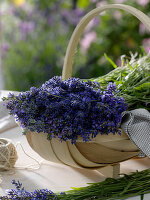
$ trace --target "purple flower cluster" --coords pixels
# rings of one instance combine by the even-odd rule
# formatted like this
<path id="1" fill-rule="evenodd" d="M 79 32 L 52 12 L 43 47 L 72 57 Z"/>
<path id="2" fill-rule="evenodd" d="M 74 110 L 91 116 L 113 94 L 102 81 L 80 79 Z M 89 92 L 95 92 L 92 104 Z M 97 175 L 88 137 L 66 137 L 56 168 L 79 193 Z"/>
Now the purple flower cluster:
<path id="1" fill-rule="evenodd" d="M 100 90 L 100 85 L 96 82 L 86 81 L 82 81 L 77 78 L 69 78 L 68 80 L 62 81 L 61 77 L 55 76 L 44 84 L 39 88 L 34 87 L 30 88 L 30 91 L 22 92 L 17 96 L 13 94 L 9 94 L 8 98 L 2 98 L 5 102 L 5 106 L 9 109 L 10 113 L 16 117 L 16 120 L 20 121 L 22 127 L 26 130 L 48 133 L 48 139 L 57 137 L 61 141 L 71 140 L 71 143 L 74 144 L 79 137 L 83 137 L 82 138 L 85 142 L 89 141 L 99 133 L 102 134 L 108 134 L 111 132 L 115 134 L 116 132 L 120 133 L 118 129 L 121 121 L 122 116 L 122 112 L 126 110 L 127 106 L 123 98 L 117 97 L 117 93 L 115 85 L 113 83 L 109 83 L 107 90 L 104 91 Z"/>
<path id="2" fill-rule="evenodd" d="M 14 200 L 18 200 L 22 199 L 23 200 L 27 199 L 34 200 L 51 200 L 49 199 L 53 200 L 57 200 L 57 195 L 55 194 L 50 190 L 46 189 L 36 190 L 32 192 L 30 192 L 26 191 L 22 185 L 19 181 L 12 180 L 12 184 L 15 185 L 16 189 L 10 189 L 6 191 L 6 192 L 8 196 L 1 198 L 6 200 L 9 199 Z"/>
<path id="3" fill-rule="evenodd" d="M 77 25 L 79 22 L 82 16 L 83 17 L 85 13 L 83 10 L 79 9 L 75 8 L 77 9 L 71 10 L 63 10 L 61 11 L 61 15 L 63 22 L 68 23 L 73 25 Z"/>

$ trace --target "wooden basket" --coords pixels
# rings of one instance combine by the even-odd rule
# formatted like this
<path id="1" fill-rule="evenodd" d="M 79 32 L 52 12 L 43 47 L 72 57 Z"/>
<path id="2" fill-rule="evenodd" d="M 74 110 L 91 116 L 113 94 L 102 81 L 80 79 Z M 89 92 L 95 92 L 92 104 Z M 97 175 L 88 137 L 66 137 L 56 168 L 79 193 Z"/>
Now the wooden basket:
<path id="1" fill-rule="evenodd" d="M 73 146 L 70 141 L 64 142 L 60 142 L 58 139 L 54 138 L 49 141 L 47 139 L 47 134 L 43 133 L 39 133 L 33 132 L 28 131 L 26 135 L 29 144 L 32 148 L 35 151 L 42 157 L 47 160 L 57 163 L 62 163 L 70 166 L 79 168 L 98 169 L 104 174 L 108 176 L 115 177 L 119 174 L 119 165 L 115 165 L 118 163 L 134 157 L 139 154 L 139 150 L 123 131 L 122 132 L 121 136 L 117 134 L 115 135 L 111 134 L 107 135 L 98 135 L 90 142 L 85 143 L 79 140 Z M 86 26 L 94 17 L 98 15 L 102 12 L 111 8 L 118 8 L 126 11 L 134 15 L 150 30 L 150 18 L 140 11 L 130 6 L 121 4 L 112 4 L 108 5 L 94 9 L 86 15 L 85 15 L 77 26 L 73 33 L 70 41 L 68 46 L 64 62 L 62 77 L 63 80 L 67 79 L 71 77 L 72 71 L 72 67 L 74 56 L 79 39 Z M 112 165 L 114 167 L 108 167 L 108 166 Z M 102 168 L 106 167 L 108 168 Z"/>

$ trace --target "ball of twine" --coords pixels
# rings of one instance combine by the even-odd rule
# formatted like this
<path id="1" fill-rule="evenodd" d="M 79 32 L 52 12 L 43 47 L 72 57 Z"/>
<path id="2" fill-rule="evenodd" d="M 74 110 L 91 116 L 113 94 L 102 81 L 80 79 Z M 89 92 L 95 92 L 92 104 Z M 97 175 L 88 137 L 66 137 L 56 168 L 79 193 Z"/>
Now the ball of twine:
<path id="1" fill-rule="evenodd" d="M 9 170 L 13 168 L 17 159 L 18 159 L 18 157 L 16 149 L 14 145 L 11 141 L 11 140 L 4 138 L 0 138 L 0 171 Z"/>

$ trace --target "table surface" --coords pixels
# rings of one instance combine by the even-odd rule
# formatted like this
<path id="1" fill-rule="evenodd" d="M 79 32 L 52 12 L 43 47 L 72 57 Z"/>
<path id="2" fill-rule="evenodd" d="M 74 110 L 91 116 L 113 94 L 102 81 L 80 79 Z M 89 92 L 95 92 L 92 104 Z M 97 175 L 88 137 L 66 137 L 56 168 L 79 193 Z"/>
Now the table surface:
<path id="1" fill-rule="evenodd" d="M 18 159 L 13 170 L 10 171 L 0 172 L 0 174 L 2 177 L 2 182 L 0 185 L 0 196 L 6 195 L 4 190 L 8 189 L 13 188 L 11 181 L 13 179 L 21 181 L 26 190 L 31 191 L 38 189 L 42 189 L 46 188 L 50 189 L 54 192 L 69 190 L 73 187 L 87 186 L 87 183 L 98 182 L 103 180 L 106 178 L 96 170 L 83 169 L 79 169 L 60 164 L 53 163 L 45 160 L 32 150 L 27 141 L 25 136 L 23 136 L 21 128 L 16 126 L 4 131 L 1 131 L 1 125 L 0 128 L 0 134 L 1 138 L 7 138 L 11 139 L 15 146 L 17 144 L 16 148 L 18 155 Z M 121 163 L 121 173 L 127 173 L 134 172 L 137 170 L 142 170 L 150 168 L 150 158 L 145 158 L 139 159 L 132 159 Z M 137 197 L 129 198 L 129 200 L 140 200 L 140 196 Z M 144 200 L 150 199 L 150 194 L 144 195 Z M 41 163 L 40 166 L 34 159 L 35 159 Z M 20 144 L 16 143 L 20 142 Z"/>

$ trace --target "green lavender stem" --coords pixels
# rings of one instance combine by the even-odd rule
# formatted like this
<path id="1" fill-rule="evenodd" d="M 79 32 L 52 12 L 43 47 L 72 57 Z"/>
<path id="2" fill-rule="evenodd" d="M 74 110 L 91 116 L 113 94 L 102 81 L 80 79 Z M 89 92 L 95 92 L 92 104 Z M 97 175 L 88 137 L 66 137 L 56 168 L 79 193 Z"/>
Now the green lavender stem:
<path id="1" fill-rule="evenodd" d="M 108 82 L 114 82 L 119 90 L 118 96 L 123 97 L 128 105 L 128 109 L 130 110 L 138 108 L 144 108 L 148 110 L 150 110 L 150 106 L 146 106 L 150 104 L 150 54 L 142 58 L 135 60 L 131 59 L 130 63 L 127 63 L 126 66 L 116 68 L 116 69 L 105 75 L 95 79 L 91 79 L 92 81 L 96 81 L 100 83 L 101 87 L 101 90 L 106 89 Z"/>
<path id="2" fill-rule="evenodd" d="M 57 196 L 58 200 L 64 199 L 65 200 L 90 200 L 94 199 L 105 200 L 110 200 L 117 199 L 121 200 L 131 197 L 145 194 L 150 193 L 150 169 L 148 169 L 141 172 L 136 172 L 129 175 L 124 175 L 124 177 L 117 179 L 107 178 L 105 181 L 97 183 L 92 183 L 87 186 L 88 187 L 75 188 L 72 190 L 66 192 L 66 194 Z"/>

